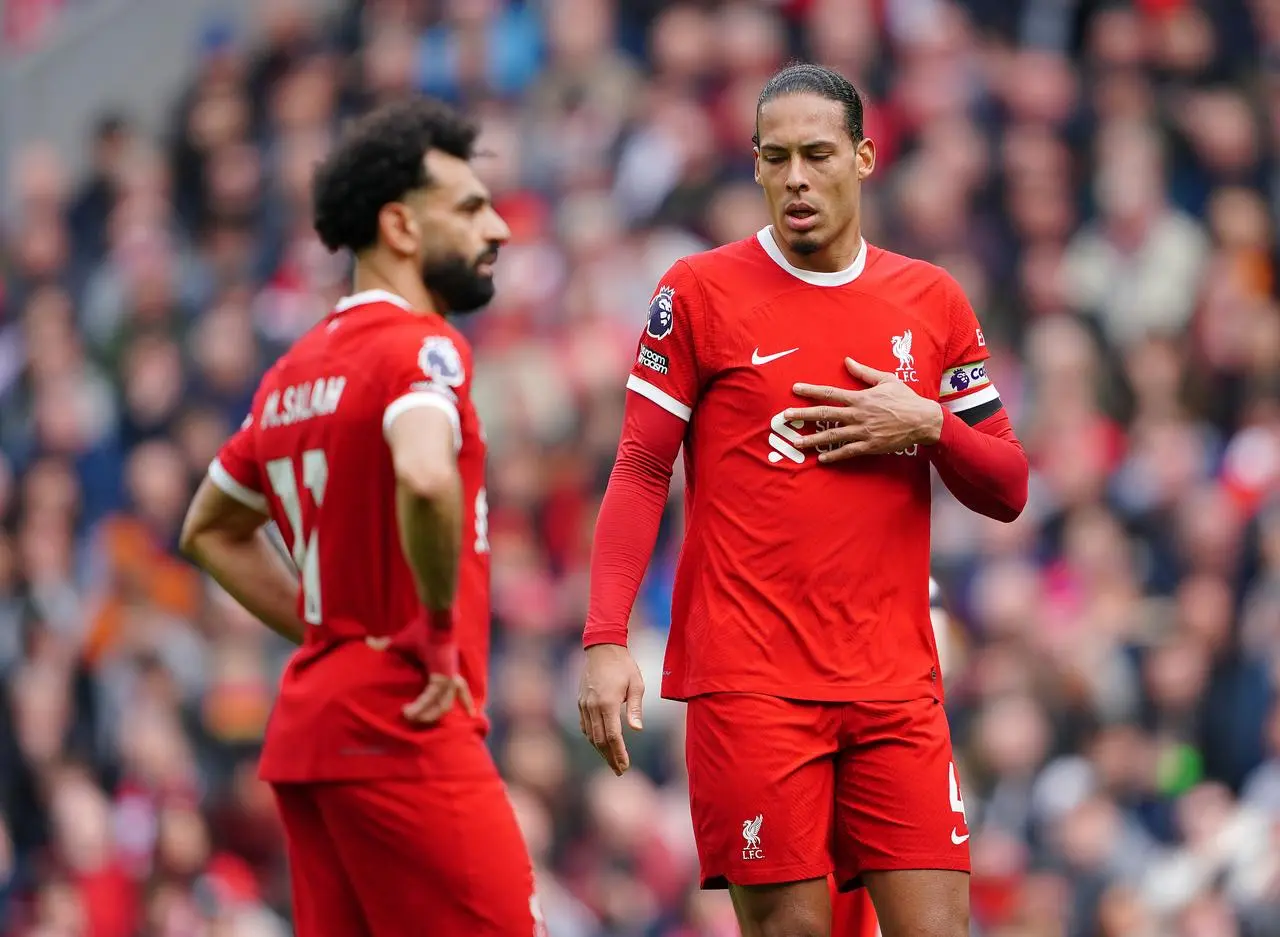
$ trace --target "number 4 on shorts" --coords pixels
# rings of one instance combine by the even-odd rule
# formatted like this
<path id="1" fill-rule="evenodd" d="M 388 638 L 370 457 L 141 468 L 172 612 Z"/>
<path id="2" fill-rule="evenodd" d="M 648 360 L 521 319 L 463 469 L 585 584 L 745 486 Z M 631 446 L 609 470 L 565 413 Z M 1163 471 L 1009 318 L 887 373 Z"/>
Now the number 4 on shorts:
<path id="1" fill-rule="evenodd" d="M 970 835 L 967 828 L 967 816 L 964 803 L 961 795 L 956 768 L 953 761 L 949 765 L 949 796 L 951 809 L 956 813 L 960 814 L 965 823 L 966 830 L 962 836 L 957 827 L 952 826 L 951 837 L 953 844 L 961 845 L 967 841 Z"/>

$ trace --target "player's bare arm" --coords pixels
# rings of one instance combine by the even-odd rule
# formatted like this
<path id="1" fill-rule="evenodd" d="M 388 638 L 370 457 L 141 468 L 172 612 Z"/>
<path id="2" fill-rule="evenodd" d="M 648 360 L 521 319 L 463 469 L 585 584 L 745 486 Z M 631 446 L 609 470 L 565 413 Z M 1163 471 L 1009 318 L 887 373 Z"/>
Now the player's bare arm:
<path id="1" fill-rule="evenodd" d="M 186 515 L 180 537 L 180 550 L 204 570 L 243 607 L 278 634 L 295 644 L 302 644 L 306 628 L 298 613 L 299 582 L 268 537 L 265 528 L 268 516 L 242 503 L 224 492 L 206 477 L 199 487 Z"/>
<path id="2" fill-rule="evenodd" d="M 940 438 L 944 419 L 941 404 L 918 395 L 892 373 L 876 370 L 846 357 L 846 368 L 854 379 L 867 385 L 865 390 L 799 383 L 793 387 L 797 395 L 825 403 L 819 406 L 787 409 L 784 419 L 835 425 L 829 429 L 804 437 L 794 444 L 800 449 L 823 448 L 818 457 L 822 463 L 837 462 L 864 455 L 889 454 L 907 449 L 914 445 L 934 445 Z"/>
<path id="3" fill-rule="evenodd" d="M 399 414 L 386 430 L 397 482 L 396 509 L 402 550 L 412 572 L 420 599 L 427 616 L 429 683 L 420 696 L 405 707 L 406 718 L 426 724 L 440 719 L 458 698 L 471 715 L 475 712 L 468 686 L 458 673 L 457 650 L 452 631 L 452 612 L 460 556 L 462 517 L 462 483 L 456 461 L 454 428 L 446 412 L 434 407 L 416 407 Z"/>

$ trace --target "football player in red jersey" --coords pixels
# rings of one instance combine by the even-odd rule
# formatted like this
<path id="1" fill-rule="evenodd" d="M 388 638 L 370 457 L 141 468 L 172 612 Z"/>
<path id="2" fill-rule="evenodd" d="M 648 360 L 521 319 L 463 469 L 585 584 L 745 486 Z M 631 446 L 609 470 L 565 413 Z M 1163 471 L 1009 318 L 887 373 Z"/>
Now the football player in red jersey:
<path id="1" fill-rule="evenodd" d="M 827 935 L 831 928 L 830 872 L 842 890 L 866 885 L 885 937 L 959 937 L 968 933 L 968 829 L 952 754 L 929 606 L 931 465 L 962 504 L 1004 522 L 1018 517 L 1027 497 L 1028 464 L 986 369 L 987 343 L 957 281 L 938 267 L 869 245 L 860 232 L 860 185 L 874 170 L 875 145 L 863 135 L 861 97 L 846 79 L 825 67 L 788 66 L 765 84 L 757 110 L 756 171 L 773 222 L 752 238 L 685 258 L 664 275 L 653 298 L 631 376 L 619 452 L 596 527 L 580 706 L 582 729 L 617 773 L 629 767 L 621 724 L 640 729 L 643 683 L 627 648 L 627 622 L 654 542 L 675 457 L 683 445 L 687 483 L 686 530 L 673 593 L 672 623 L 662 677 L 662 696 L 687 701 L 687 760 L 692 812 L 704 887 L 729 887 L 744 934 Z"/>
<path id="2" fill-rule="evenodd" d="M 447 318 L 482 307 L 493 297 L 492 264 L 510 233 L 469 163 L 477 129 L 443 104 L 418 98 L 376 111 L 356 123 L 317 170 L 314 185 L 315 229 L 327 247 L 355 254 L 354 291 L 275 363 L 263 379 L 243 426 L 223 447 L 191 504 L 181 540 L 184 550 L 262 622 L 301 646 L 288 664 L 266 736 L 259 770 L 275 791 L 287 834 L 297 933 L 303 937 L 422 935 L 529 937 L 541 929 L 530 861 L 511 806 L 485 744 L 484 705 L 489 638 L 489 576 L 484 435 L 470 397 L 472 358 L 468 344 Z M 275 553 L 262 527 L 273 520 L 289 545 L 296 573 Z"/>

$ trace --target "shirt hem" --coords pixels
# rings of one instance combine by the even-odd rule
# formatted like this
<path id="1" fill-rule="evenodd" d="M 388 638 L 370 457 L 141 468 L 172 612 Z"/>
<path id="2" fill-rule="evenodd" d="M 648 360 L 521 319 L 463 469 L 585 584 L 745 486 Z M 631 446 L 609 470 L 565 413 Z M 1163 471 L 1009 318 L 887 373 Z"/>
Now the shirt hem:
<path id="1" fill-rule="evenodd" d="M 730 677 L 682 682 L 664 678 L 660 694 L 663 699 L 685 701 L 700 696 L 716 693 L 748 693 L 809 702 L 907 702 L 926 698 L 945 701 L 942 685 L 928 680 L 899 684 L 851 685 L 811 684 L 782 687 L 757 680 Z"/>
<path id="2" fill-rule="evenodd" d="M 379 746 L 354 743 L 345 750 L 341 747 L 316 754 L 301 761 L 287 755 L 289 746 L 279 746 L 287 750 L 260 757 L 258 768 L 258 779 L 271 784 L 298 783 L 328 783 L 385 780 L 427 779 L 436 780 L 468 780 L 474 776 L 467 773 L 450 772 L 447 767 L 447 749 L 426 753 L 412 752 L 391 748 L 380 751 L 354 751 L 359 747 L 374 748 Z M 455 726 L 460 738 L 472 731 L 483 742 L 489 732 L 487 720 L 477 717 L 471 726 Z"/>

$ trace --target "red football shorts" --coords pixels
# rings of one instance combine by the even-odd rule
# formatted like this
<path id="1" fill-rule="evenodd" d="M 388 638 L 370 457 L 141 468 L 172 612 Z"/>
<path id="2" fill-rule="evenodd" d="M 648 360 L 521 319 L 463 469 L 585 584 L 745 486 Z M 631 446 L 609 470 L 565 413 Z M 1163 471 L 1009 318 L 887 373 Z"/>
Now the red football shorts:
<path id="1" fill-rule="evenodd" d="M 968 829 L 953 763 L 949 729 L 943 705 L 931 698 L 902 702 L 807 703 L 756 694 L 714 692 L 688 701 L 686 752 L 693 822 L 704 888 L 777 883 L 825 877 L 833 871 L 841 891 L 856 887 L 864 871 L 931 869 L 969 871 Z"/>
<path id="2" fill-rule="evenodd" d="M 530 860 L 509 799 L 482 740 L 476 735 L 470 743 L 460 744 L 448 778 L 273 784 L 288 839 L 296 934 L 300 937 L 531 937 L 545 933 L 537 903 Z"/>

